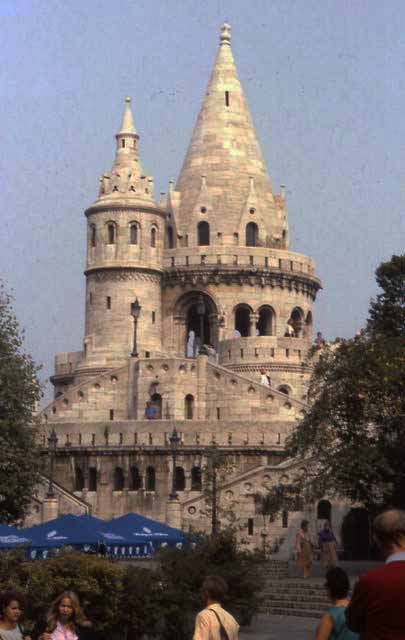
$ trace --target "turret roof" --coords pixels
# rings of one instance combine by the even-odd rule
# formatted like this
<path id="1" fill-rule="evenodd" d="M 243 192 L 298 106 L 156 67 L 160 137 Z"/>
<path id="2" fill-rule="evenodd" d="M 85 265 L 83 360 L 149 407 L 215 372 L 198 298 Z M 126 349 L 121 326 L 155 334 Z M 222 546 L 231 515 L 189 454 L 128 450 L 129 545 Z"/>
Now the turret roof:
<path id="1" fill-rule="evenodd" d="M 228 24 L 224 24 L 221 29 L 220 44 L 214 66 L 175 190 L 180 193 L 180 206 L 177 215 L 179 229 L 186 229 L 192 209 L 199 203 L 201 187 L 203 179 L 211 195 L 215 212 L 222 220 L 223 230 L 227 233 L 235 232 L 240 220 L 241 212 L 254 179 L 255 192 L 267 214 L 269 208 L 274 212 L 274 201 L 271 186 L 266 167 L 236 68 L 230 44 L 230 28 Z"/>

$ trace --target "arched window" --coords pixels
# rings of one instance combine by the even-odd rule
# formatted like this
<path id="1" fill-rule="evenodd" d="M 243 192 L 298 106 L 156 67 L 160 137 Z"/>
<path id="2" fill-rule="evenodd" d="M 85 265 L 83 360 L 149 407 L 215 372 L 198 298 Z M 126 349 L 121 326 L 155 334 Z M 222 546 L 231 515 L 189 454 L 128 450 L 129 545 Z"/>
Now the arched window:
<path id="1" fill-rule="evenodd" d="M 154 406 L 155 410 L 155 419 L 161 419 L 162 417 L 162 398 L 160 394 L 156 393 L 154 393 L 151 398 L 152 405 Z"/>
<path id="2" fill-rule="evenodd" d="M 246 246 L 258 246 L 259 242 L 259 238 L 258 233 L 259 232 L 257 224 L 253 222 L 251 222 L 246 225 Z"/>
<path id="3" fill-rule="evenodd" d="M 332 507 L 331 503 L 327 500 L 320 500 L 317 506 L 317 519 L 322 520 L 326 520 L 331 521 L 331 515 Z"/>
<path id="4" fill-rule="evenodd" d="M 185 489 L 185 475 L 184 470 L 183 468 L 178 466 L 176 469 L 175 485 L 176 491 L 184 491 Z"/>
<path id="5" fill-rule="evenodd" d="M 130 228 L 130 244 L 135 245 L 137 245 L 139 241 L 138 232 L 138 224 L 136 223 L 131 223 Z"/>
<path id="6" fill-rule="evenodd" d="M 75 471 L 75 491 L 83 491 L 84 487 L 84 478 L 82 468 L 81 470 L 78 466 Z"/>
<path id="7" fill-rule="evenodd" d="M 199 222 L 197 227 L 198 245 L 201 246 L 206 246 L 210 244 L 210 230 L 209 223 L 205 221 L 200 221 L 202 222 Z"/>
<path id="8" fill-rule="evenodd" d="M 150 240 L 150 244 L 152 248 L 156 248 L 157 242 L 157 231 L 156 227 L 152 227 L 151 230 Z"/>
<path id="9" fill-rule="evenodd" d="M 135 465 L 131 467 L 130 472 L 130 489 L 136 491 L 142 488 L 142 478 L 136 465 Z"/>
<path id="10" fill-rule="evenodd" d="M 146 470 L 146 474 L 145 489 L 148 491 L 155 491 L 156 482 L 156 478 L 155 469 L 153 466 L 148 466 Z"/>
<path id="11" fill-rule="evenodd" d="M 191 470 L 191 490 L 194 491 L 201 491 L 202 489 L 202 475 L 201 468 L 197 466 L 193 466 Z"/>
<path id="12" fill-rule="evenodd" d="M 234 245 L 236 245 L 236 247 L 239 243 L 239 235 L 238 233 L 234 233 L 233 235 L 234 241 Z"/>
<path id="13" fill-rule="evenodd" d="M 189 394 L 185 396 L 185 419 L 193 420 L 194 400 L 194 396 L 190 394 Z"/>
<path id="14" fill-rule="evenodd" d="M 248 337 L 250 334 L 250 308 L 246 306 L 238 306 L 235 312 L 235 333 L 237 337 Z"/>
<path id="15" fill-rule="evenodd" d="M 257 325 L 257 331 L 259 336 L 269 336 L 274 335 L 274 312 L 272 308 L 267 306 L 263 306 L 259 311 L 259 319 Z"/>
<path id="16" fill-rule="evenodd" d="M 302 334 L 304 322 L 304 316 L 303 312 L 300 308 L 296 307 L 292 312 L 288 323 L 293 330 L 293 337 L 302 337 Z"/>
<path id="17" fill-rule="evenodd" d="M 96 226 L 95 224 L 91 224 L 90 227 L 90 241 L 91 247 L 95 247 L 96 245 L 97 236 L 96 235 Z"/>
<path id="18" fill-rule="evenodd" d="M 124 475 L 123 471 L 121 467 L 116 467 L 114 472 L 113 489 L 115 491 L 122 491 L 124 488 Z"/>
<path id="19" fill-rule="evenodd" d="M 97 490 L 97 469 L 94 467 L 90 467 L 89 470 L 89 491 L 94 492 L 98 491 Z"/>
<path id="20" fill-rule="evenodd" d="M 116 231 L 115 224 L 113 223 L 108 223 L 107 228 L 107 243 L 110 244 L 115 244 L 116 240 Z"/>
<path id="21" fill-rule="evenodd" d="M 286 385 L 282 385 L 278 387 L 278 391 L 279 391 L 284 394 L 288 396 L 290 395 L 290 388 Z"/>
<path id="22" fill-rule="evenodd" d="M 167 245 L 169 249 L 173 248 L 174 246 L 174 236 L 173 227 L 171 226 L 170 225 L 167 229 Z"/>

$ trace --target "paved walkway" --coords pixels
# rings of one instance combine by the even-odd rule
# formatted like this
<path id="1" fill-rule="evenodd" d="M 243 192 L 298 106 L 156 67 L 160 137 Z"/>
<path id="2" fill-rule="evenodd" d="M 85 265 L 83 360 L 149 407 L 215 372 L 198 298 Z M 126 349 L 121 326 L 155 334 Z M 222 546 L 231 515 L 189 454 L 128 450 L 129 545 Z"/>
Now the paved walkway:
<path id="1" fill-rule="evenodd" d="M 243 628 L 239 634 L 240 640 L 313 640 L 315 634 L 315 630 L 319 621 L 314 619 L 287 616 L 269 615 L 259 615 L 253 621 L 251 626 Z"/>

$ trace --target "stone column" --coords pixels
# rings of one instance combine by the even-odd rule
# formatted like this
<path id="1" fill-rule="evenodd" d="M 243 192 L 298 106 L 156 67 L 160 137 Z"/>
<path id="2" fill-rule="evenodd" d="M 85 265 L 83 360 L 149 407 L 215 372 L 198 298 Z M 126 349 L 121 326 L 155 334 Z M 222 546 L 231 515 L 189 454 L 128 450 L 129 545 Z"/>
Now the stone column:
<path id="1" fill-rule="evenodd" d="M 59 513 L 59 503 L 57 497 L 50 498 L 48 497 L 43 500 L 42 505 L 42 524 L 58 517 Z"/>
<path id="2" fill-rule="evenodd" d="M 168 500 L 166 504 L 166 523 L 170 526 L 176 528 L 181 529 L 182 523 L 182 509 L 180 501 L 178 499 L 174 500 Z"/>
<path id="3" fill-rule="evenodd" d="M 259 315 L 254 313 L 251 313 L 249 319 L 250 324 L 249 335 L 251 337 L 255 337 L 256 335 L 256 325 L 259 319 Z"/>
<path id="4" fill-rule="evenodd" d="M 208 356 L 205 354 L 199 354 L 197 358 L 197 389 L 196 416 L 198 420 L 206 420 L 206 403 L 207 381 L 207 368 Z"/>

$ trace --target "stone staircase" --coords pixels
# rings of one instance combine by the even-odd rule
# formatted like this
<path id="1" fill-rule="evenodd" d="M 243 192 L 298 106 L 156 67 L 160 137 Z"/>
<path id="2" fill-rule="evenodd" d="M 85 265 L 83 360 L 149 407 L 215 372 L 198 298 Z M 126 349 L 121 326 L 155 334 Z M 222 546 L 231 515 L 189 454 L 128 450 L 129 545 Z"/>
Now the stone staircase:
<path id="1" fill-rule="evenodd" d="M 296 616 L 311 618 L 320 618 L 326 609 L 330 606 L 324 586 L 324 579 L 316 578 L 303 579 L 303 578 L 288 578 L 288 562 L 280 560 L 271 560 L 262 565 L 261 572 L 264 584 L 261 596 L 260 613 Z"/>

